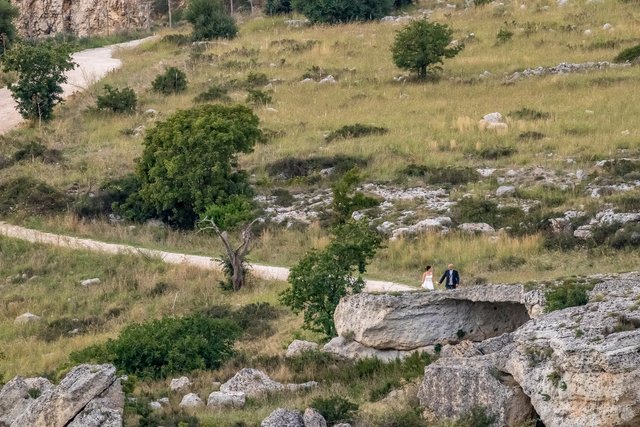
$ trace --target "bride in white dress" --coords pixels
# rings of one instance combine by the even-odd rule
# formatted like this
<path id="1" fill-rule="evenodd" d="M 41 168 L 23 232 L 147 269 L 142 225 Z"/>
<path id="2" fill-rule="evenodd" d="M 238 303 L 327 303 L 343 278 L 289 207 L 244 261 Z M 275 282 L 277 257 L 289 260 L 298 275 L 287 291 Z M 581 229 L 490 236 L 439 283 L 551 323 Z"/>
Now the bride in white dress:
<path id="1" fill-rule="evenodd" d="M 422 277 L 422 288 L 428 290 L 434 290 L 433 277 L 433 272 L 430 265 L 427 265 Z"/>

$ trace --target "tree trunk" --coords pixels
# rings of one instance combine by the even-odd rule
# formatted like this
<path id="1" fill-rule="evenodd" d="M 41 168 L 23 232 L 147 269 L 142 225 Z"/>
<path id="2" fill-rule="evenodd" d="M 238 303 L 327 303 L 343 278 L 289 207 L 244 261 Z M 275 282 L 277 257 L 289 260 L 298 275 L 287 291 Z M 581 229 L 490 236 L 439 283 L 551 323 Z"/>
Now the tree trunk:
<path id="1" fill-rule="evenodd" d="M 232 282 L 234 291 L 239 291 L 245 284 L 245 277 L 243 269 L 243 258 L 239 257 L 237 253 L 234 253 L 233 259 L 231 259 L 231 264 L 233 269 Z"/>

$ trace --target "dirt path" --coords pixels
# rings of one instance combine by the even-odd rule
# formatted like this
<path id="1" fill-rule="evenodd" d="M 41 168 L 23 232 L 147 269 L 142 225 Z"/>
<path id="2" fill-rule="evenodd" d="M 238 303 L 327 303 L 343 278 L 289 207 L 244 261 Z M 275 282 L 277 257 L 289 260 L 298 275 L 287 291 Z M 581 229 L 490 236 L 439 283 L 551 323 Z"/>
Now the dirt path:
<path id="1" fill-rule="evenodd" d="M 114 52 L 122 48 L 132 48 L 140 44 L 153 38 L 152 36 L 147 38 L 108 46 L 100 48 L 84 50 L 76 53 L 71 56 L 77 67 L 67 73 L 68 82 L 62 85 L 64 91 L 62 96 L 66 98 L 78 91 L 81 91 L 102 78 L 108 73 L 121 67 L 122 63 L 119 59 L 113 58 Z M 16 104 L 7 88 L 0 88 L 0 134 L 7 132 L 14 128 L 24 121 L 16 109 Z"/>
<path id="2" fill-rule="evenodd" d="M 142 248 L 126 245 L 106 243 L 98 241 L 48 233 L 0 222 L 0 235 L 36 243 L 40 243 L 69 248 L 114 254 L 122 253 L 157 258 L 169 264 L 182 264 L 194 266 L 200 268 L 220 271 L 220 266 L 217 260 L 204 256 L 192 255 Z M 289 274 L 289 268 L 251 264 L 252 275 L 265 279 L 286 281 Z M 417 288 L 391 282 L 372 280 L 367 280 L 365 288 L 366 292 L 394 292 L 413 291 Z"/>

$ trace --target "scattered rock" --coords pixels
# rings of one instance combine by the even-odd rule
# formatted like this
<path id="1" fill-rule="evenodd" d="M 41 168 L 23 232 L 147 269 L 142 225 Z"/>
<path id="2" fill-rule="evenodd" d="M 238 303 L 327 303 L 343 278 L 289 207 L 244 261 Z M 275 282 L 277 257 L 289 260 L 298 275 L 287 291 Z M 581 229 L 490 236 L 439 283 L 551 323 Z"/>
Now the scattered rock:
<path id="1" fill-rule="evenodd" d="M 613 26 L 609 23 L 605 23 L 602 27 L 603 30 L 608 31 L 613 29 Z"/>
<path id="2" fill-rule="evenodd" d="M 319 346 L 317 343 L 307 341 L 299 340 L 294 340 L 288 347 L 286 352 L 285 357 L 293 357 L 301 354 L 305 352 L 310 351 L 317 350 Z"/>
<path id="3" fill-rule="evenodd" d="M 301 414 L 297 411 L 290 410 L 282 408 L 278 408 L 272 412 L 269 416 L 262 421 L 261 427 L 305 427 L 303 418 Z"/>
<path id="4" fill-rule="evenodd" d="M 626 224 L 632 222 L 640 222 L 640 213 L 614 213 L 614 211 L 610 209 L 599 212 L 595 218 L 601 225 L 609 225 L 615 223 L 622 224 Z"/>
<path id="5" fill-rule="evenodd" d="M 438 217 L 436 218 L 431 218 L 425 219 L 411 226 L 399 228 L 394 230 L 391 237 L 391 240 L 396 240 L 400 238 L 429 231 L 441 231 L 448 230 L 448 227 L 452 225 L 451 217 Z"/>
<path id="6" fill-rule="evenodd" d="M 332 338 L 323 348 L 322 351 L 330 354 L 340 359 L 352 360 L 356 360 L 376 358 L 385 362 L 390 362 L 399 359 L 403 359 L 409 356 L 415 352 L 428 352 L 433 353 L 435 347 L 431 346 L 426 346 L 407 351 L 391 349 L 387 350 L 381 350 L 365 346 L 351 339 L 340 336 Z"/>
<path id="7" fill-rule="evenodd" d="M 495 193 L 497 197 L 502 197 L 511 196 L 515 194 L 517 189 L 513 186 L 500 186 L 496 191 L 496 193 Z"/>
<path id="8" fill-rule="evenodd" d="M 180 407 L 185 408 L 191 408 L 203 406 L 204 404 L 202 400 L 197 394 L 193 393 L 189 393 L 183 397 L 179 405 Z"/>
<path id="9" fill-rule="evenodd" d="M 632 64 L 618 64 L 605 61 L 599 62 L 571 63 L 561 63 L 553 67 L 544 67 L 530 68 L 516 72 L 505 78 L 505 83 L 513 83 L 522 78 L 550 75 L 563 74 L 601 70 L 605 70 L 611 68 L 623 68 L 628 67 Z"/>
<path id="10" fill-rule="evenodd" d="M 28 312 L 17 317 L 14 321 L 15 324 L 24 324 L 37 322 L 41 320 L 41 317 Z"/>
<path id="11" fill-rule="evenodd" d="M 329 75 L 319 81 L 318 83 L 321 84 L 336 84 L 337 82 L 333 76 L 331 75 Z"/>
<path id="12" fill-rule="evenodd" d="M 464 223 L 456 227 L 461 231 L 474 234 L 495 234 L 495 229 L 491 225 L 484 223 Z"/>
<path id="13" fill-rule="evenodd" d="M 593 234 L 592 230 L 593 226 L 589 224 L 578 227 L 573 233 L 574 237 L 582 240 L 586 240 L 592 238 Z"/>
<path id="14" fill-rule="evenodd" d="M 149 403 L 150 408 L 153 410 L 158 410 L 162 408 L 162 404 L 160 402 L 156 401 L 153 401 Z"/>
<path id="15" fill-rule="evenodd" d="M 488 123 L 504 123 L 502 114 L 498 112 L 493 112 L 495 113 L 490 113 L 483 116 L 483 120 Z"/>
<path id="16" fill-rule="evenodd" d="M 101 280 L 98 278 L 94 278 L 90 279 L 82 280 L 80 283 L 80 285 L 85 287 L 93 285 L 96 285 L 101 283 Z"/>
<path id="17" fill-rule="evenodd" d="M 303 419 L 304 427 L 327 427 L 327 423 L 325 419 L 319 412 L 312 408 L 307 408 L 303 415 Z"/>
<path id="18" fill-rule="evenodd" d="M 146 109 L 144 113 L 145 116 L 149 116 L 153 117 L 157 115 L 158 113 L 158 111 L 154 109 Z"/>
<path id="19" fill-rule="evenodd" d="M 233 392 L 243 392 L 248 397 L 252 398 L 275 392 L 303 390 L 317 386 L 317 383 L 313 381 L 300 384 L 282 384 L 271 379 L 263 372 L 259 370 L 250 368 L 244 368 L 238 372 L 229 380 L 220 386 L 220 392 L 228 393 Z"/>
<path id="20" fill-rule="evenodd" d="M 231 407 L 236 408 L 240 408 L 244 407 L 246 400 L 245 393 L 241 392 L 226 392 L 214 391 L 209 395 L 207 403 L 207 407 L 220 408 Z"/>
<path id="21" fill-rule="evenodd" d="M 186 389 L 192 385 L 192 384 L 188 377 L 184 376 L 176 379 L 172 379 L 170 383 L 170 390 L 174 392 L 182 391 Z"/>

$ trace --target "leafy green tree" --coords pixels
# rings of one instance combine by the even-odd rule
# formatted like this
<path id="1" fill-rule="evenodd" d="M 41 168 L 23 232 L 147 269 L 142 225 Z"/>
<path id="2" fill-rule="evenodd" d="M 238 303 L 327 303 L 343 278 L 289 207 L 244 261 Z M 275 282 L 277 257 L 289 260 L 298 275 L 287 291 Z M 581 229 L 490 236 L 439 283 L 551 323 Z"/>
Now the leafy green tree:
<path id="1" fill-rule="evenodd" d="M 364 209 L 373 207 L 379 204 L 377 200 L 371 197 L 367 196 L 361 192 L 356 190 L 357 185 L 362 181 L 357 169 L 354 168 L 346 173 L 343 177 L 332 186 L 333 198 L 332 208 L 334 215 L 334 220 L 336 224 L 342 224 L 346 222 L 350 219 L 353 212 L 359 209 Z"/>
<path id="2" fill-rule="evenodd" d="M 424 19 L 411 22 L 397 33 L 391 50 L 394 63 L 400 68 L 415 72 L 420 79 L 425 79 L 429 73 L 438 69 L 437 64 L 443 64 L 443 58 L 451 58 L 455 56 L 463 49 L 464 45 L 451 46 L 453 30 L 445 24 L 431 23 Z"/>
<path id="3" fill-rule="evenodd" d="M 51 119 L 54 106 L 62 101 L 63 90 L 61 84 L 68 80 L 64 73 L 74 68 L 76 64 L 71 59 L 71 52 L 69 46 L 61 44 L 47 43 L 21 44 L 15 46 L 4 55 L 3 63 L 5 71 L 15 71 L 18 75 L 18 82 L 9 86 L 13 97 L 17 101 L 19 113 L 26 119 L 45 121 Z"/>
<path id="4" fill-rule="evenodd" d="M 234 19 L 227 11 L 221 0 L 190 0 L 185 17 L 193 26 L 193 32 L 192 36 L 194 40 L 208 40 L 222 38 L 233 39 L 237 34 L 238 30 Z"/>
<path id="5" fill-rule="evenodd" d="M 313 23 L 322 23 L 335 24 L 352 22 L 357 21 L 367 21 L 379 19 L 389 14 L 393 8 L 394 0 L 295 0 L 293 4 L 294 9 L 301 12 Z"/>
<path id="6" fill-rule="evenodd" d="M 336 335 L 333 314 L 341 298 L 347 295 L 357 293 L 363 289 L 365 282 L 362 276 L 381 243 L 381 237 L 364 222 L 351 220 L 334 228 L 332 240 L 327 247 L 321 250 L 311 250 L 290 270 L 289 281 L 291 286 L 280 295 L 281 302 L 292 309 L 295 313 L 304 312 L 304 328 L 325 334 L 329 337 Z"/>
<path id="7" fill-rule="evenodd" d="M 166 120 L 158 123 L 145 136 L 143 153 L 137 164 L 137 175 L 141 188 L 117 209 L 131 219 L 143 220 L 150 215 L 179 228 L 192 228 L 197 218 L 205 213 L 212 206 L 224 206 L 241 196 L 251 198 L 253 194 L 245 173 L 238 169 L 238 154 L 251 152 L 262 135 L 258 127 L 259 119 L 250 109 L 244 106 L 204 105 L 190 109 L 178 111 Z"/>
<path id="8" fill-rule="evenodd" d="M 19 10 L 9 3 L 8 0 L 0 0 L 0 57 L 4 54 L 5 50 L 9 48 L 11 44 L 16 38 L 16 30 L 13 21 L 19 14 Z"/>
<path id="9" fill-rule="evenodd" d="M 266 0 L 263 7 L 263 12 L 267 15 L 272 15 L 287 14 L 292 12 L 291 0 Z"/>

